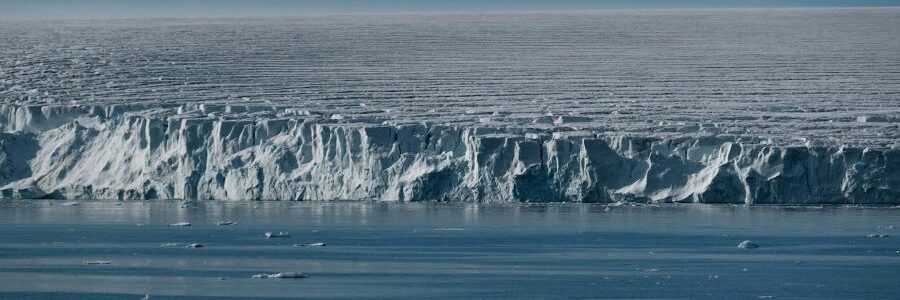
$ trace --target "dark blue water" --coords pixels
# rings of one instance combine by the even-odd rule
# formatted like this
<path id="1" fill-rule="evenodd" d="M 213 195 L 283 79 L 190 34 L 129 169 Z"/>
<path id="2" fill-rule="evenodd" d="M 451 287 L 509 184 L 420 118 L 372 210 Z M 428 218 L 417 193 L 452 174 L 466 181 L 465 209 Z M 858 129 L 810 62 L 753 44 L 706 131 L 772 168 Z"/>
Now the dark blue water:
<path id="1" fill-rule="evenodd" d="M 844 207 L 760 207 L 699 205 L 620 207 L 590 205 L 521 206 L 444 205 L 440 204 L 223 202 L 83 202 L 75 206 L 62 206 L 62 202 L 31 201 L 23 202 L 0 202 L 0 299 L 139 299 L 148 293 L 151 299 L 407 298 L 412 299 L 524 298 L 759 299 L 900 299 L 900 230 L 900 209 Z M 252 279 L 252 274 L 301 271 L 309 277 L 302 279 Z M 761 245 L 759 249 L 738 249 L 735 245 L 748 238 Z M 291 238 L 265 239 L 265 231 L 288 231 Z M 202 243 L 204 248 L 161 247 L 166 243 Z M 298 247 L 293 245 L 326 242 L 326 247 Z M 216 226 L 222 220 L 238 221 L 236 226 Z M 85 265 L 83 261 L 109 261 L 108 265 Z M 176 222 L 192 222 L 190 227 L 167 226 Z M 885 238 L 868 238 L 874 233 L 890 235 Z"/>

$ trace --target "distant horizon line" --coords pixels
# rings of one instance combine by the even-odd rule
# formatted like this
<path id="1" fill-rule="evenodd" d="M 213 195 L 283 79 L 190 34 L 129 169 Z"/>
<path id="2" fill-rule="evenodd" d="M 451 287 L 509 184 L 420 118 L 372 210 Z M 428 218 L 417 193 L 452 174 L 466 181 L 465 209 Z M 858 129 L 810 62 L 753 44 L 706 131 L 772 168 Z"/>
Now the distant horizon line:
<path id="1" fill-rule="evenodd" d="M 0 18 L 0 22 L 32 22 L 55 21 L 84 21 L 137 20 L 188 20 L 195 19 L 199 20 L 208 19 L 283 19 L 313 17 L 321 17 L 399 15 L 407 16 L 414 15 L 504 15 L 527 14 L 569 14 L 638 11 L 650 12 L 655 11 L 728 11 L 751 10 L 854 10 L 889 9 L 900 9 L 900 4 L 892 6 L 763 6 L 707 7 L 653 7 L 570 9 L 557 9 L 490 10 L 486 11 L 450 10 L 442 11 L 435 10 L 415 11 L 368 11 L 346 12 L 318 12 L 287 14 L 280 15 L 276 14 L 236 15 L 202 15 L 192 16 L 170 15 L 110 17 L 60 17 L 38 18 Z"/>

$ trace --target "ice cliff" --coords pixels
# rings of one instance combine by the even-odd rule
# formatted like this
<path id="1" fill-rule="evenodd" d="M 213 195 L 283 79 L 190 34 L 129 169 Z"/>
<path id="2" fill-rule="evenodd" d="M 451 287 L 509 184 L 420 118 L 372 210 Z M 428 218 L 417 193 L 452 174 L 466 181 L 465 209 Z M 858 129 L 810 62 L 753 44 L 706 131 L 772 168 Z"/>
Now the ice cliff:
<path id="1" fill-rule="evenodd" d="M 804 145 L 781 145 L 746 137 L 697 132 L 673 137 L 632 136 L 562 127 L 550 129 L 416 123 L 405 124 L 310 114 L 264 107 L 161 105 L 54 106 L 2 105 L 0 115 L 0 198 L 108 199 L 335 200 L 527 202 L 571 201 L 585 202 L 637 201 L 772 204 L 843 203 L 871 204 L 900 203 L 900 149 Z"/>

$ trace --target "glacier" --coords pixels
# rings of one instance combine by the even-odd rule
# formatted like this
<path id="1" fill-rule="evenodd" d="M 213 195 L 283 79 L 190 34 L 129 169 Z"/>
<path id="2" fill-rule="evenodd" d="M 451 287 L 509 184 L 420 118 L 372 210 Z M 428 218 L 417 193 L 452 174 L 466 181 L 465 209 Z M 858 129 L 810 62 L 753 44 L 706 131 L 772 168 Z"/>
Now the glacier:
<path id="1" fill-rule="evenodd" d="M 332 200 L 510 202 L 688 202 L 762 204 L 899 204 L 900 196 L 900 8 L 825 8 L 819 9 L 634 10 L 590 12 L 328 16 L 287 18 L 92 20 L 0 22 L 0 44 L 15 46 L 0 47 L 0 198 L 97 199 Z"/>
<path id="2" fill-rule="evenodd" d="M 572 201 L 577 202 L 687 202 L 763 204 L 883 204 L 900 202 L 900 149 L 885 149 L 804 145 L 781 146 L 742 137 L 697 132 L 673 138 L 639 137 L 581 130 L 458 126 L 421 123 L 399 124 L 301 115 L 290 116 L 265 107 L 256 109 L 181 105 L 172 107 L 133 105 L 103 106 L 0 106 L 0 175 L 0 198 L 101 199 L 329 200 L 526 202 Z M 268 118 L 258 112 L 253 119 L 209 118 L 213 110 L 270 112 Z"/>

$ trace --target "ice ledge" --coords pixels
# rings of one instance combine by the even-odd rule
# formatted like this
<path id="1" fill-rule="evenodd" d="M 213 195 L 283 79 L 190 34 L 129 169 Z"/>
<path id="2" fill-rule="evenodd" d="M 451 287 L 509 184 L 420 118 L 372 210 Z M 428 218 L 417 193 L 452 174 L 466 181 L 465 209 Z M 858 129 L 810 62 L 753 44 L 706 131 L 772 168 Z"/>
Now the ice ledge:
<path id="1" fill-rule="evenodd" d="M 210 108 L 120 106 L 92 107 L 16 107 L 3 105 L 0 116 L 0 186 L 0 198 L 287 200 L 336 200 L 528 202 L 570 201 L 589 202 L 641 201 L 770 204 L 900 204 L 900 149 L 849 147 L 837 145 L 791 145 L 767 142 L 765 138 L 693 132 L 664 136 L 647 136 L 562 127 L 506 127 L 487 124 L 436 124 L 387 122 L 356 117 L 344 117 L 237 107 Z"/>

